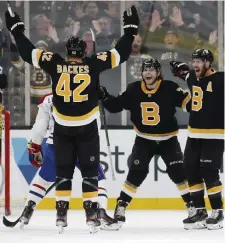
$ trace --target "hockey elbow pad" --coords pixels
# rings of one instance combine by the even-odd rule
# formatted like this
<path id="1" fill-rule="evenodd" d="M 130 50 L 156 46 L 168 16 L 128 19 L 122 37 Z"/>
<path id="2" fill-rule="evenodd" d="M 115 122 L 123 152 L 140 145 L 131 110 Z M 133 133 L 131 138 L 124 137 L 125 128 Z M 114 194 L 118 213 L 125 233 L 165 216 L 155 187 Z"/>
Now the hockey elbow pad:
<path id="1" fill-rule="evenodd" d="M 43 164 L 43 157 L 41 147 L 41 145 L 36 144 L 31 141 L 28 144 L 28 148 L 29 160 L 32 165 L 38 168 Z"/>

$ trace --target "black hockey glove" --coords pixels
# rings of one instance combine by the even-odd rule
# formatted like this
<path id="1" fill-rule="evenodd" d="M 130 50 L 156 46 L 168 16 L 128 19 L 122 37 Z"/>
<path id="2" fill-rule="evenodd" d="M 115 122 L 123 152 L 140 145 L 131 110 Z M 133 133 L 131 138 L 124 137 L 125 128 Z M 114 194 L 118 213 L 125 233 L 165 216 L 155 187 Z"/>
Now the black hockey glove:
<path id="1" fill-rule="evenodd" d="M 124 27 L 123 25 L 124 33 L 126 34 L 131 35 L 133 36 L 138 34 L 139 20 L 138 14 L 136 9 L 133 5 L 129 10 L 125 11 L 124 10 L 123 19 Z"/>
<path id="2" fill-rule="evenodd" d="M 3 69 L 0 65 L 0 89 L 2 89 L 6 88 L 7 84 L 7 78 L 5 74 L 3 73 Z"/>
<path id="3" fill-rule="evenodd" d="M 103 101 L 107 100 L 108 96 L 108 92 L 106 88 L 104 86 L 100 86 L 99 89 L 99 100 Z"/>
<path id="4" fill-rule="evenodd" d="M 16 35 L 18 33 L 23 33 L 25 29 L 24 24 L 21 20 L 18 14 L 16 13 L 15 12 L 13 18 L 10 14 L 8 10 L 5 13 L 5 20 L 7 28 L 13 35 Z"/>
<path id="5" fill-rule="evenodd" d="M 189 66 L 185 63 L 177 61 L 170 61 L 171 73 L 172 71 L 173 75 L 178 77 L 184 80 L 185 80 L 185 78 L 187 74 L 190 70 Z"/>

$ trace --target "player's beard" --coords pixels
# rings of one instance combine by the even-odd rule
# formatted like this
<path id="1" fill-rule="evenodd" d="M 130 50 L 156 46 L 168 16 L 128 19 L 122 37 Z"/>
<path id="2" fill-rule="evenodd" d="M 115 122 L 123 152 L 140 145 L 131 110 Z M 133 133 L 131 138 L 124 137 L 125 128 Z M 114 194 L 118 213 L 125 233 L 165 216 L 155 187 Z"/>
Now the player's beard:
<path id="1" fill-rule="evenodd" d="M 203 67 L 203 68 L 200 73 L 199 77 L 201 78 L 205 76 L 207 71 L 208 71 L 209 67 L 207 70 L 206 65 L 205 63 Z"/>

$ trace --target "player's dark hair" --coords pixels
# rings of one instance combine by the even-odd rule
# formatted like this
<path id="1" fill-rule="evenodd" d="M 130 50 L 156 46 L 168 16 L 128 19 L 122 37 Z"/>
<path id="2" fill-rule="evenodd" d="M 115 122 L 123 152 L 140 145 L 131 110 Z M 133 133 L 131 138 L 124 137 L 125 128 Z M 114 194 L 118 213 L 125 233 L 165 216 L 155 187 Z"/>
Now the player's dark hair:
<path id="1" fill-rule="evenodd" d="M 66 45 L 67 55 L 69 57 L 79 57 L 83 58 L 84 57 L 86 53 L 86 49 L 87 45 L 85 41 L 78 37 L 72 37 L 67 41 Z"/>

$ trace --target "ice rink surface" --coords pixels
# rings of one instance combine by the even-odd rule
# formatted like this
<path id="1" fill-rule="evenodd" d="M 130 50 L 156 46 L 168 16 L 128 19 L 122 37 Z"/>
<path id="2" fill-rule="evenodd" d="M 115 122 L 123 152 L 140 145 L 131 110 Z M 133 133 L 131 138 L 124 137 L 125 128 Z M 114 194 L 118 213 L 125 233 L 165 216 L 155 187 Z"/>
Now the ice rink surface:
<path id="1" fill-rule="evenodd" d="M 126 213 L 127 221 L 119 231 L 100 231 L 94 234 L 90 234 L 88 228 L 85 223 L 84 212 L 72 210 L 68 212 L 68 227 L 65 229 L 63 234 L 58 234 L 55 224 L 55 211 L 39 211 L 41 210 L 35 212 L 29 225 L 22 230 L 20 229 L 18 225 L 14 228 L 6 228 L 2 223 L 2 216 L 1 214 L 0 231 L 0 242 L 9 243 L 89 243 L 149 243 L 225 243 L 224 233 L 224 229 L 212 231 L 206 230 L 208 229 L 187 231 L 183 229 L 182 220 L 186 217 L 187 213 L 184 211 L 138 211 L 128 210 Z M 15 215 L 7 218 L 11 220 L 16 219 Z M 109 211 L 110 215 L 112 215 L 113 211 Z"/>

